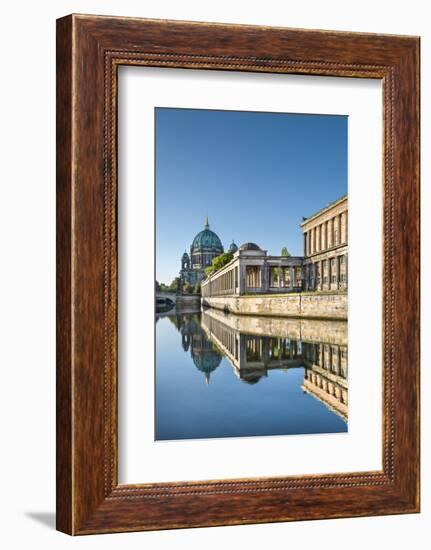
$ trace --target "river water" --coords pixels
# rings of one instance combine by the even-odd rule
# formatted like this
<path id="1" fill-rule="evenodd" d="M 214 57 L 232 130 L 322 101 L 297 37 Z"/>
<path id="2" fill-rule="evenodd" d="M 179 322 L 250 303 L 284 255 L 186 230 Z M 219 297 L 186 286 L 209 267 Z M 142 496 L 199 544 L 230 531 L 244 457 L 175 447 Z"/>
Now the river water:
<path id="1" fill-rule="evenodd" d="M 326 321 L 237 316 L 225 314 L 211 309 L 201 313 L 158 317 L 156 324 L 156 413 L 155 425 L 156 440 L 275 435 L 308 434 L 346 432 L 348 411 L 347 362 L 347 323 L 340 321 Z"/>

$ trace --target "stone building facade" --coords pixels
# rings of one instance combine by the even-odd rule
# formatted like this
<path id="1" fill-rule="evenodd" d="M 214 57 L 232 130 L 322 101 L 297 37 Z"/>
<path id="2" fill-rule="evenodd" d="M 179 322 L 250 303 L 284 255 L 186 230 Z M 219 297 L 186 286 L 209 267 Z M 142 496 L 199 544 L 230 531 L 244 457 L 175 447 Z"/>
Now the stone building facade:
<path id="1" fill-rule="evenodd" d="M 304 220 L 301 224 L 304 242 L 304 253 L 303 270 L 304 290 L 318 290 L 322 291 L 337 290 L 346 290 L 348 283 L 347 277 L 348 271 L 347 267 L 348 259 L 348 203 L 347 196 L 344 196 Z"/>
<path id="2" fill-rule="evenodd" d="M 245 243 L 234 253 L 232 261 L 215 273 L 203 280 L 201 290 L 203 298 L 241 295 L 264 294 L 282 294 L 306 291 L 347 291 L 348 233 L 348 209 L 347 196 L 344 196 L 309 217 L 304 219 L 300 226 L 303 232 L 304 244 L 304 255 L 296 257 L 288 256 L 271 256 L 254 243 Z"/>
<path id="3" fill-rule="evenodd" d="M 202 283 L 201 291 L 203 297 L 254 294 L 271 294 L 291 292 L 300 292 L 303 286 L 302 279 L 302 257 L 282 256 L 270 256 L 255 243 L 244 243 L 234 254 L 233 259 L 225 266 L 214 274 L 206 278 Z"/>

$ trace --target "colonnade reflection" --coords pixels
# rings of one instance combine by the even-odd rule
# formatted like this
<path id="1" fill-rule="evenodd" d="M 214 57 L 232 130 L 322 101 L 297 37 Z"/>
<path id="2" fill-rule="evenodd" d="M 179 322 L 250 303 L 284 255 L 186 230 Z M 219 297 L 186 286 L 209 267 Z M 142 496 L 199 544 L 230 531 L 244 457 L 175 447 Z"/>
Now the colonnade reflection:
<path id="1" fill-rule="evenodd" d="M 269 376 L 273 369 L 287 370 L 293 368 L 304 368 L 304 378 L 301 386 L 302 390 L 321 402 L 346 421 L 348 416 L 348 364 L 347 323 L 343 321 L 273 318 L 269 317 L 237 316 L 210 309 L 199 314 L 189 315 L 178 315 L 169 317 L 181 334 L 183 350 L 190 353 L 194 364 L 204 375 L 209 384 L 211 375 L 221 364 L 223 356 L 226 357 L 238 379 L 248 384 L 256 384 L 263 378 Z"/>

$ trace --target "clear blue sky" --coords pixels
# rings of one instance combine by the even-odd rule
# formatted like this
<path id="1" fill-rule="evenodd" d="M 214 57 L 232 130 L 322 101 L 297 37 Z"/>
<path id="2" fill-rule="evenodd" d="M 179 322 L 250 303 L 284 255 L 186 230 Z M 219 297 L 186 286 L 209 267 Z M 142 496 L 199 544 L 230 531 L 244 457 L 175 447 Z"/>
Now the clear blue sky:
<path id="1" fill-rule="evenodd" d="M 161 282 L 169 283 L 179 273 L 181 257 L 185 249 L 189 250 L 193 238 L 203 228 L 204 218 L 208 215 L 211 229 L 217 233 L 226 250 L 233 238 L 238 245 L 248 241 L 255 242 L 271 254 L 280 254 L 281 248 L 286 245 L 291 255 L 303 255 L 302 235 L 299 225 L 303 216 L 309 216 L 330 202 L 347 193 L 347 116 L 290 114 L 157 108 L 155 112 L 156 132 L 156 278 Z"/>

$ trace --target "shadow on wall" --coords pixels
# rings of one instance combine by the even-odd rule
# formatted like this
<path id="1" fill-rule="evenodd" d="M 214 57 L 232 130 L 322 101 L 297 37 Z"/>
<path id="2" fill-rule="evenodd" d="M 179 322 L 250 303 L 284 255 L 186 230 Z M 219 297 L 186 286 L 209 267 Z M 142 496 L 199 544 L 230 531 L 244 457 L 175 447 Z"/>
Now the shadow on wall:
<path id="1" fill-rule="evenodd" d="M 55 529 L 56 525 L 56 516 L 54 512 L 25 512 L 25 516 L 32 519 L 41 524 L 51 529 Z"/>

